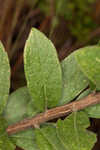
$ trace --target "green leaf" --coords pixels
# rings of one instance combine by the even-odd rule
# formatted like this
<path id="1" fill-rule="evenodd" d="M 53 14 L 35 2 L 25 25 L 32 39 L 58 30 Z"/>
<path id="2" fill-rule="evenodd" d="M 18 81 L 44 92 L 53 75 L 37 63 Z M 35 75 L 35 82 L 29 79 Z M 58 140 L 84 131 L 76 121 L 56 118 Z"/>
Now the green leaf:
<path id="1" fill-rule="evenodd" d="M 11 94 L 8 99 L 8 103 L 5 109 L 4 116 L 5 118 L 8 122 L 10 124 L 17 122 L 27 117 L 28 116 L 27 114 L 28 104 L 31 100 L 31 98 L 28 91 L 27 87 L 23 87 L 21 88 L 20 88 Z M 34 112 L 34 108 L 33 106 L 33 110 Z"/>
<path id="2" fill-rule="evenodd" d="M 76 59 L 79 64 L 80 68 L 83 72 L 89 79 L 90 80 L 96 85 L 96 89 L 100 89 L 100 46 L 89 46 L 87 47 L 79 49 L 81 50 L 76 51 L 75 56 L 76 54 Z"/>
<path id="3" fill-rule="evenodd" d="M 51 125 L 50 123 L 48 124 L 42 125 L 41 128 L 37 129 L 35 129 L 35 134 L 36 142 L 40 150 L 83 150 L 83 149 L 87 150 L 91 150 L 91 149 L 96 141 L 96 136 L 95 134 L 88 131 L 86 129 L 89 125 L 89 120 L 87 116 L 84 112 L 77 112 L 75 113 L 74 113 L 69 116 L 64 120 L 60 120 L 55 124 L 52 123 Z"/>
<path id="4" fill-rule="evenodd" d="M 27 110 L 26 113 L 29 119 L 30 116 L 30 118 L 36 115 L 37 113 L 38 115 L 38 111 L 34 106 L 34 105 L 33 101 L 30 101 L 27 106 Z"/>
<path id="5" fill-rule="evenodd" d="M 63 88 L 62 97 L 60 103 L 60 104 L 64 104 L 67 103 L 72 100 L 78 95 L 87 87 L 89 83 L 86 76 L 84 76 L 83 72 L 80 70 L 79 65 L 78 65 L 76 60 L 75 59 L 75 52 L 73 53 L 65 59 L 63 60 L 61 64 L 62 68 L 63 75 L 62 73 L 63 79 Z"/>
<path id="6" fill-rule="evenodd" d="M 56 126 L 52 124 L 47 124 L 43 126 L 39 129 L 35 129 L 35 132 L 37 144 L 40 150 L 67 150 L 65 148 L 57 136 L 56 130 Z"/>
<path id="7" fill-rule="evenodd" d="M 0 138 L 5 132 L 5 131 L 8 126 L 8 125 L 5 119 L 1 116 L 0 117 Z"/>
<path id="8" fill-rule="evenodd" d="M 33 129 L 30 129 L 23 131 L 15 134 L 11 136 L 12 140 L 16 143 L 17 146 L 25 150 L 39 150 L 37 147 L 35 140 L 34 134 L 34 130 Z"/>
<path id="9" fill-rule="evenodd" d="M 6 135 L 7 136 L 1 136 L 0 139 L 0 150 L 15 150 L 15 145 L 11 142 L 10 138 Z"/>
<path id="10" fill-rule="evenodd" d="M 88 131 L 86 131 L 86 129 L 89 125 L 89 120 L 85 113 L 83 112 L 78 112 L 74 113 L 67 117 L 64 121 L 60 120 L 58 121 L 57 126 L 57 134 L 59 138 L 62 142 L 66 148 L 68 150 L 91 150 L 93 146 L 96 141 L 96 136 L 95 134 Z"/>
<path id="11" fill-rule="evenodd" d="M 90 89 L 88 89 L 86 90 L 79 95 L 77 99 L 78 100 L 79 100 L 87 96 L 91 93 L 92 93 Z"/>
<path id="12" fill-rule="evenodd" d="M 6 129 L 8 125 L 7 124 L 7 123 L 4 118 L 0 116 L 0 150 L 15 150 L 15 146 L 12 142 L 10 138 L 8 136 L 6 132 Z"/>
<path id="13" fill-rule="evenodd" d="M 43 33 L 42 33 L 35 29 L 32 29 L 28 39 L 25 46 L 24 59 L 25 72 L 27 81 L 27 85 L 29 89 L 29 91 L 33 99 L 32 99 L 36 108 L 39 110 L 37 111 L 43 111 L 47 108 L 51 108 L 56 106 L 58 103 L 61 97 L 62 87 L 62 78 L 61 69 L 57 55 L 56 50 L 51 41 L 46 38 Z"/>
<path id="14" fill-rule="evenodd" d="M 100 104 L 95 104 L 97 105 L 90 106 L 84 109 L 83 111 L 85 111 L 88 116 L 88 117 L 95 118 L 100 118 Z M 78 97 L 78 100 L 87 96 L 91 93 L 91 90 L 89 89 L 85 91 Z"/>
<path id="15" fill-rule="evenodd" d="M 87 113 L 88 117 L 95 118 L 100 118 L 100 104 L 95 104 L 97 105 L 90 106 L 84 109 L 83 111 L 85 111 Z M 85 91 L 78 97 L 78 100 L 87 96 L 91 93 L 91 90 L 89 89 Z"/>
<path id="16" fill-rule="evenodd" d="M 100 118 L 100 104 L 96 104 L 96 105 L 85 108 L 85 110 L 89 117 L 94 118 Z"/>
<path id="17" fill-rule="evenodd" d="M 7 53 L 5 51 L 3 46 L 1 42 L 0 43 L 0 114 L 3 112 L 4 108 L 7 103 L 8 93 L 9 95 L 10 81 L 10 69 Z"/>

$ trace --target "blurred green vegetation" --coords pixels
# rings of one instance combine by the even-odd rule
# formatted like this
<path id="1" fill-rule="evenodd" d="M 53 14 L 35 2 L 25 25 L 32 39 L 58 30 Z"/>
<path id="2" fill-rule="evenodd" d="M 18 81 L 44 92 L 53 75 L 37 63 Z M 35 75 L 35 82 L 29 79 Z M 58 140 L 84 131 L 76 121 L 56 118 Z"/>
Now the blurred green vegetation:
<path id="1" fill-rule="evenodd" d="M 40 9 L 45 15 L 45 16 L 49 16 L 51 13 L 51 8 L 49 7 L 53 7 L 55 8 L 54 11 L 55 16 L 53 22 L 53 27 L 55 27 L 60 21 L 59 17 L 63 17 L 66 21 L 66 28 L 68 28 L 73 36 L 79 40 L 77 41 L 81 41 L 85 38 L 86 39 L 89 33 L 98 26 L 94 21 L 93 16 L 93 5 L 95 1 L 96 0 L 54 0 L 54 6 L 51 6 L 50 3 L 51 0 L 39 0 L 38 2 L 38 6 Z"/>

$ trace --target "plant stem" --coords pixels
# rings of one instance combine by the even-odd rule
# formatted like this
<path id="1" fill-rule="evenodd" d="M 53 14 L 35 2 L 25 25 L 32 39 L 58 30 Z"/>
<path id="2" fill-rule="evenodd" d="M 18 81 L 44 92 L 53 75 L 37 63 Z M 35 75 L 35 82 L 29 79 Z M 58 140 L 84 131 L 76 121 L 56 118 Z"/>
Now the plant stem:
<path id="1" fill-rule="evenodd" d="M 41 124 L 48 121 L 53 120 L 53 119 L 65 116 L 72 112 L 78 111 L 83 109 L 89 106 L 94 105 L 100 103 L 100 92 L 98 93 L 93 93 L 82 99 L 78 101 L 75 101 L 71 103 L 65 105 L 50 109 L 43 113 L 41 113 L 34 117 L 30 119 L 26 119 L 17 123 L 13 125 L 10 125 L 6 130 L 9 135 L 13 134 L 17 132 L 22 131 L 28 128 L 33 127 L 39 127 L 40 125 Z"/>

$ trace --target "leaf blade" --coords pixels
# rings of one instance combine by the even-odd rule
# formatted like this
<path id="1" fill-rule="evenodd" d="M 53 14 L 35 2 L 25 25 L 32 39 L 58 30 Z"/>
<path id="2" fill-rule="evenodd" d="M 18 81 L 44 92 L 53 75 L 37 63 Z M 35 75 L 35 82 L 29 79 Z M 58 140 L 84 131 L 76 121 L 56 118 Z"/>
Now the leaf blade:
<path id="1" fill-rule="evenodd" d="M 25 72 L 27 81 L 27 85 L 29 89 L 31 95 L 34 100 L 33 101 L 35 105 L 38 109 L 40 111 L 44 111 L 47 107 L 51 108 L 56 106 L 57 105 L 59 101 L 61 96 L 62 83 L 61 68 L 58 59 L 57 55 L 56 50 L 53 45 L 51 41 L 46 38 L 42 33 L 35 29 L 33 29 L 30 34 L 25 47 L 24 58 L 25 68 Z"/>
<path id="2" fill-rule="evenodd" d="M 8 103 L 6 107 L 4 112 L 4 116 L 7 121 L 9 125 L 13 123 L 15 123 L 22 120 L 22 119 L 26 119 L 24 118 L 29 117 L 28 113 L 28 109 L 30 110 L 29 104 L 31 100 L 31 98 L 28 91 L 27 87 L 24 87 L 20 88 L 15 91 L 10 95 L 8 99 Z M 36 114 L 35 109 L 34 111 L 34 107 L 31 108 L 32 113 Z"/>
<path id="3" fill-rule="evenodd" d="M 80 69 L 78 65 L 76 60 L 75 59 L 75 52 L 74 52 L 65 59 L 63 60 L 61 64 L 62 68 L 63 84 L 63 86 L 62 97 L 60 101 L 60 105 L 62 105 L 71 101 L 72 100 L 78 95 L 87 87 L 89 83 L 87 78 Z"/>
<path id="4" fill-rule="evenodd" d="M 10 136 L 12 140 L 16 143 L 17 146 L 25 150 L 39 150 L 36 144 L 34 134 L 34 129 L 29 129 L 15 134 L 11 136 Z"/>
<path id="5" fill-rule="evenodd" d="M 1 116 L 0 117 L 0 150 L 15 150 L 15 146 L 12 142 L 10 138 L 8 136 L 6 132 L 6 127 L 7 129 L 8 125 L 5 119 Z"/>
<path id="6" fill-rule="evenodd" d="M 83 149 L 87 150 L 91 150 L 92 147 L 96 140 L 96 136 L 94 134 L 87 131 L 86 130 L 87 126 L 88 128 L 89 122 L 88 118 L 84 112 L 76 112 L 76 117 L 74 113 L 69 116 L 68 118 L 63 121 L 59 120 L 57 124 L 57 132 L 60 139 L 67 148 L 71 150 L 79 150 L 77 149 L 83 150 Z"/>
<path id="7" fill-rule="evenodd" d="M 80 67 L 80 68 L 83 72 L 88 78 L 92 82 L 95 84 L 97 89 L 99 89 L 100 87 L 100 47 L 98 46 L 87 46 L 89 47 L 82 48 L 75 52 L 77 53 L 75 53 L 76 59 L 77 61 Z"/>
<path id="8" fill-rule="evenodd" d="M 7 54 L 5 51 L 3 46 L 1 42 L 0 43 L 0 113 L 1 115 L 3 111 L 5 106 L 6 106 L 7 102 L 8 94 L 9 94 L 10 82 L 10 67 Z"/>

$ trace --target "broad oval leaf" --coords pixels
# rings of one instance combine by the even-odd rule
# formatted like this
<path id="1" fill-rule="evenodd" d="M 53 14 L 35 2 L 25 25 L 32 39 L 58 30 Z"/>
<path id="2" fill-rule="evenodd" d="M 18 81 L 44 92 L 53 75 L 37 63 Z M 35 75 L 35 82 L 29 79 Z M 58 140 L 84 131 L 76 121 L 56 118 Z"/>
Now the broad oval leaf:
<path id="1" fill-rule="evenodd" d="M 100 89 L 100 46 L 90 46 L 82 48 L 77 51 L 76 50 L 75 56 L 76 54 L 76 59 L 80 67 L 80 68 L 83 72 L 89 79 L 90 80 L 95 84 L 97 89 Z"/>
<path id="2" fill-rule="evenodd" d="M 10 95 L 8 99 L 8 103 L 5 109 L 4 114 L 5 119 L 7 120 L 9 124 L 11 124 L 19 121 L 27 117 L 28 116 L 27 114 L 28 104 L 31 100 L 31 98 L 28 91 L 27 87 L 23 87 L 18 89 Z M 34 112 L 34 107 L 33 110 Z"/>
<path id="3" fill-rule="evenodd" d="M 63 104 L 67 103 L 72 100 L 78 95 L 87 87 L 89 83 L 87 78 L 80 69 L 78 64 L 75 58 L 75 52 L 73 53 L 63 60 L 61 64 L 62 68 L 63 85 L 62 97 L 60 103 L 60 104 L 64 105 Z"/>
<path id="4" fill-rule="evenodd" d="M 27 85 L 29 89 L 29 91 L 33 99 L 34 104 L 36 108 L 40 111 L 44 111 L 46 108 L 50 108 L 55 107 L 58 103 L 61 97 L 62 87 L 62 76 L 60 64 L 57 55 L 56 50 L 51 41 L 46 38 L 43 33 L 35 29 L 32 29 L 28 39 L 25 46 L 24 59 L 25 72 L 27 81 Z"/>
<path id="5" fill-rule="evenodd" d="M 9 94 L 10 82 L 10 67 L 7 54 L 5 51 L 3 46 L 1 42 L 0 43 L 0 114 L 3 112 L 5 105 L 6 107 L 8 95 Z"/>
<path id="6" fill-rule="evenodd" d="M 93 133 L 89 131 L 86 131 L 86 129 L 89 125 L 89 120 L 87 116 L 84 112 L 76 112 L 72 114 L 67 117 L 64 121 L 60 120 L 58 121 L 57 126 L 57 133 L 59 138 L 62 142 L 66 148 L 68 150 L 91 150 L 96 141 L 96 135 Z"/>

